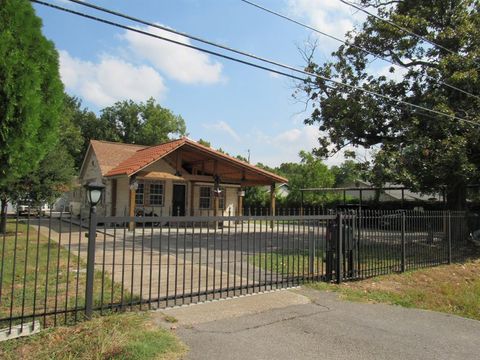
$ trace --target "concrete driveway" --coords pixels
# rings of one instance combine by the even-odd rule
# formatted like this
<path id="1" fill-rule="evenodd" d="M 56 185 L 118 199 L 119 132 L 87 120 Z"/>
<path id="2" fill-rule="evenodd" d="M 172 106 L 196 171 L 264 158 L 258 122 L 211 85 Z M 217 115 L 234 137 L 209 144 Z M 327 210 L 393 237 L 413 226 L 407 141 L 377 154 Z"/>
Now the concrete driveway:
<path id="1" fill-rule="evenodd" d="M 189 347 L 188 359 L 435 359 L 480 359 L 480 322 L 446 314 L 379 304 L 364 304 L 339 300 L 336 294 L 321 292 L 305 288 L 274 292 L 233 299 L 164 310 L 163 313 L 177 318 L 176 332 Z M 163 315 L 157 313 L 158 320 Z"/>

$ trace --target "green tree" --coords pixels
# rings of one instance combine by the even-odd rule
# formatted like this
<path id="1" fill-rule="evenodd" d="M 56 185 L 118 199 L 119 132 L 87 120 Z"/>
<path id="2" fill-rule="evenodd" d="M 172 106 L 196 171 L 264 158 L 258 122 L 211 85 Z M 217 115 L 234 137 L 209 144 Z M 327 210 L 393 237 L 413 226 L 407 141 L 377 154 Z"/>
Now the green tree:
<path id="1" fill-rule="evenodd" d="M 107 140 L 113 137 L 113 131 L 109 128 L 107 123 L 101 120 L 92 112 L 87 109 L 82 107 L 81 100 L 72 96 L 66 95 L 66 101 L 64 123 L 62 134 L 62 139 L 67 139 L 65 146 L 69 153 L 74 159 L 75 168 L 78 170 L 82 163 L 91 139 Z"/>
<path id="2" fill-rule="evenodd" d="M 63 144 L 59 144 L 54 150 L 50 151 L 40 163 L 39 167 L 12 184 L 10 187 L 10 199 L 15 202 L 27 199 L 35 205 L 38 205 L 45 202 L 49 204 L 53 202 L 64 193 L 70 189 L 75 173 L 74 160 L 67 149 Z"/>
<path id="3" fill-rule="evenodd" d="M 355 181 L 364 179 L 366 175 L 367 170 L 365 164 L 356 162 L 352 160 L 346 160 L 339 165 L 335 165 L 330 168 L 330 170 L 333 174 L 335 179 L 334 185 L 335 187 L 354 186 Z"/>
<path id="4" fill-rule="evenodd" d="M 186 128 L 184 120 L 180 115 L 175 115 L 168 109 L 164 108 L 157 104 L 153 98 L 151 98 L 145 102 L 136 103 L 130 100 L 119 102 L 110 107 L 105 108 L 101 112 L 100 120 L 101 126 L 111 130 L 110 132 L 103 134 L 106 138 L 102 140 L 118 141 L 127 143 L 147 145 L 155 145 L 169 140 L 170 136 L 184 136 L 186 133 Z"/>
<path id="5" fill-rule="evenodd" d="M 201 138 L 201 139 L 198 140 L 198 143 L 202 145 L 207 147 L 211 147 L 211 143 L 208 141 Z"/>
<path id="6" fill-rule="evenodd" d="M 35 14 L 30 2 L 25 0 L 2 0 L 0 9 L 0 193 L 2 216 L 1 232 L 5 230 L 5 212 L 9 194 L 9 185 L 38 167 L 39 163 L 56 144 L 63 105 L 63 86 L 60 80 L 58 58 L 54 45 L 43 36 L 41 30 L 42 22 Z"/>
<path id="7" fill-rule="evenodd" d="M 290 206 L 300 206 L 302 196 L 300 189 L 308 188 L 329 187 L 333 187 L 335 179 L 333 174 L 323 162 L 319 158 L 308 152 L 302 151 L 299 154 L 301 159 L 300 163 L 283 163 L 277 168 L 277 172 L 288 179 L 289 189 L 289 193 L 286 200 Z M 328 194 L 313 192 L 306 192 L 304 195 L 304 203 L 314 205 L 325 202 L 328 198 Z"/>
<path id="8" fill-rule="evenodd" d="M 389 96 L 393 98 L 467 119 L 479 123 L 480 102 L 477 98 L 439 84 L 440 80 L 478 96 L 480 92 L 479 62 L 480 58 L 480 4 L 478 0 L 393 1 L 361 0 L 362 6 L 378 12 L 379 16 L 392 21 L 419 34 L 453 52 L 434 46 L 409 35 L 398 28 L 369 16 L 360 30 L 351 32 L 347 36 L 349 45 L 342 45 L 333 55 L 333 60 L 319 65 L 309 56 L 306 69 L 316 74 Z M 305 83 L 301 88 L 315 107 L 306 124 L 317 124 L 326 135 L 320 142 L 315 154 L 322 156 L 350 145 L 377 149 L 374 161 L 373 171 L 379 182 L 392 181 L 427 192 L 446 186 L 448 203 L 451 209 L 462 209 L 465 205 L 467 183 L 478 182 L 480 159 L 480 127 L 471 124 L 436 115 L 343 86 L 334 85 L 317 77 L 314 84 Z M 384 76 L 371 74 L 367 66 L 375 59 L 357 47 L 364 47 L 370 52 L 407 67 L 407 71 L 399 76 L 400 80 L 395 81 Z M 397 68 L 391 67 L 390 72 L 394 73 Z"/>

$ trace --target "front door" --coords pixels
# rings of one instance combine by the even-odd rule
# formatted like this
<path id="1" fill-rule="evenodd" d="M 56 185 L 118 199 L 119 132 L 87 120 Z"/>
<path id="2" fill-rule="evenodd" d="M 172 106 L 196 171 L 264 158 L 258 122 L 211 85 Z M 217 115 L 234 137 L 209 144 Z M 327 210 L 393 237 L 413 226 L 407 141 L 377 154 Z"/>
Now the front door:
<path id="1" fill-rule="evenodd" d="M 185 208 L 186 190 L 186 186 L 182 184 L 173 184 L 173 188 L 172 209 L 172 215 L 175 216 L 185 216 Z"/>

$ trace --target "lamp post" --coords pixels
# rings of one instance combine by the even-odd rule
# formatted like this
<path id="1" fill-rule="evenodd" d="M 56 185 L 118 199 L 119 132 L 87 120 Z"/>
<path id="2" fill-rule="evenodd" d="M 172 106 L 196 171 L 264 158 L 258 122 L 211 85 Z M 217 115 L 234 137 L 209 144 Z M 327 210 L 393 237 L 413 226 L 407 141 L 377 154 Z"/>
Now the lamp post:
<path id="1" fill-rule="evenodd" d="M 97 224 L 96 213 L 96 206 L 101 199 L 102 194 L 105 187 L 102 183 L 94 182 L 90 182 L 85 185 L 87 192 L 90 207 L 89 216 L 89 229 L 88 236 L 87 259 L 87 272 L 85 302 L 85 315 L 88 320 L 92 317 L 93 309 L 94 272 L 95 254 L 96 228 Z"/>

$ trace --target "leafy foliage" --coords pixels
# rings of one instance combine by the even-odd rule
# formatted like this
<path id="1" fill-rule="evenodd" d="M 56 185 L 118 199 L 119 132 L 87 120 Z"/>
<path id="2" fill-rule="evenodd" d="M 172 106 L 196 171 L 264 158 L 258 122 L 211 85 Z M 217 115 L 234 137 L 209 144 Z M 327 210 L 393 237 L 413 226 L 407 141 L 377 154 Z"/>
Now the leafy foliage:
<path id="1" fill-rule="evenodd" d="M 291 204 L 300 204 L 302 196 L 300 189 L 307 188 L 332 187 L 334 184 L 335 179 L 333 174 L 323 162 L 312 154 L 301 150 L 300 155 L 301 163 L 285 163 L 280 165 L 278 172 L 289 180 L 289 193 L 286 200 Z M 303 199 L 305 204 L 314 204 L 323 202 L 327 200 L 328 195 L 324 193 L 305 192 Z"/>
<path id="2" fill-rule="evenodd" d="M 186 127 L 183 118 L 179 115 L 174 115 L 171 111 L 156 104 L 155 99 L 151 98 L 145 102 L 136 103 L 130 100 L 119 102 L 102 110 L 99 120 L 102 126 L 110 130 L 105 134 L 106 140 L 117 141 L 134 144 L 153 145 L 161 143 L 169 140 L 169 135 L 182 136 L 186 134 Z"/>
<path id="3" fill-rule="evenodd" d="M 0 9 L 0 86 L 0 191 L 6 196 L 9 184 L 35 169 L 51 148 L 55 147 L 58 137 L 58 133 L 63 107 L 63 86 L 60 80 L 58 60 L 58 55 L 53 44 L 42 35 L 41 28 L 41 21 L 35 14 L 30 2 L 21 0 L 3 0 Z"/>
<path id="4" fill-rule="evenodd" d="M 379 15 L 415 32 L 453 51 L 453 54 L 441 48 L 429 45 L 395 27 L 370 16 L 359 31 L 350 32 L 347 36 L 349 45 L 341 46 L 333 55 L 333 60 L 320 65 L 316 64 L 312 57 L 308 57 L 307 71 L 400 100 L 478 122 L 480 105 L 480 99 L 441 85 L 440 80 L 478 96 L 480 92 L 479 64 L 480 58 L 480 2 L 474 0 L 406 1 L 385 2 L 374 0 L 361 0 L 362 5 L 368 8 L 375 8 Z M 465 204 L 465 185 L 479 180 L 480 127 L 436 115 L 343 86 L 333 86 L 326 81 L 316 77 L 313 84 L 305 83 L 300 90 L 312 102 L 314 109 L 306 123 L 319 125 L 320 130 L 326 133 L 315 153 L 321 157 L 350 145 L 377 149 L 373 168 L 377 183 L 391 181 L 424 191 L 440 190 L 443 186 L 447 186 L 447 197 L 451 208 L 463 208 Z M 357 47 L 364 47 L 370 52 L 408 68 L 404 75 L 392 66 L 389 70 L 398 80 L 381 75 L 370 75 L 367 67 L 374 58 Z"/>

